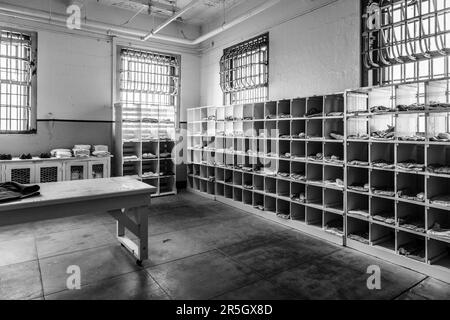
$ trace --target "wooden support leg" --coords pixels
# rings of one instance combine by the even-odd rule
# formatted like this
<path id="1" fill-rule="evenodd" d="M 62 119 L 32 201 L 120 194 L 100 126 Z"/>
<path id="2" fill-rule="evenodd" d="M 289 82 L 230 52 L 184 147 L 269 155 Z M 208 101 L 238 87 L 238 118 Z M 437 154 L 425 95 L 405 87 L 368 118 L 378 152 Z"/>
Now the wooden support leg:
<path id="1" fill-rule="evenodd" d="M 125 235 L 125 227 L 121 221 L 119 220 L 117 220 L 117 237 L 124 237 Z M 123 215 L 123 212 L 122 213 Z"/>
<path id="2" fill-rule="evenodd" d="M 138 234 L 139 240 L 139 257 L 140 263 L 138 260 L 138 264 L 142 264 L 142 261 L 148 259 L 148 208 L 144 207 L 138 209 L 138 228 L 139 236 Z"/>

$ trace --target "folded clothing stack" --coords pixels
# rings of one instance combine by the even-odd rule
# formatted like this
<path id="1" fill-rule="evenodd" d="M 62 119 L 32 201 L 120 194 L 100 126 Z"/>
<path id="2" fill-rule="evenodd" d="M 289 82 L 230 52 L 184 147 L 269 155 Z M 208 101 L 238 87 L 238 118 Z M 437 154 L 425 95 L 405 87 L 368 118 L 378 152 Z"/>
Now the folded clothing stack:
<path id="1" fill-rule="evenodd" d="M 72 156 L 72 151 L 69 149 L 54 149 L 53 151 L 52 149 L 50 153 L 52 157 L 59 158 L 71 158 Z"/>
<path id="2" fill-rule="evenodd" d="M 377 140 L 390 140 L 394 139 L 395 133 L 395 127 L 393 126 L 389 126 L 388 124 L 388 128 L 385 130 L 381 130 L 373 132 L 372 133 L 371 135 L 372 139 Z"/>
<path id="3" fill-rule="evenodd" d="M 443 238 L 450 240 L 450 228 L 443 228 L 439 223 L 435 222 L 432 227 L 432 228 L 427 231 L 428 234 L 431 235 L 438 237 Z"/>
<path id="4" fill-rule="evenodd" d="M 24 185 L 14 182 L 8 182 L 0 184 L 0 203 L 5 202 L 18 200 L 34 196 L 37 196 L 41 193 L 39 192 L 40 188 L 38 185 Z"/>
<path id="5" fill-rule="evenodd" d="M 432 141 L 439 142 L 449 142 L 450 140 L 450 133 L 439 133 L 439 134 L 429 139 Z"/>
<path id="6" fill-rule="evenodd" d="M 429 172 L 439 174 L 445 174 L 449 175 L 450 173 L 450 167 L 449 165 L 431 164 L 427 166 L 426 171 Z"/>
<path id="7" fill-rule="evenodd" d="M 73 149 L 73 153 L 75 157 L 81 157 L 81 158 L 90 156 L 90 152 L 91 146 L 89 145 L 75 145 Z"/>
<path id="8" fill-rule="evenodd" d="M 92 153 L 93 156 L 100 157 L 108 157 L 111 155 L 108 149 L 108 146 L 104 145 L 94 145 L 94 150 Z"/>

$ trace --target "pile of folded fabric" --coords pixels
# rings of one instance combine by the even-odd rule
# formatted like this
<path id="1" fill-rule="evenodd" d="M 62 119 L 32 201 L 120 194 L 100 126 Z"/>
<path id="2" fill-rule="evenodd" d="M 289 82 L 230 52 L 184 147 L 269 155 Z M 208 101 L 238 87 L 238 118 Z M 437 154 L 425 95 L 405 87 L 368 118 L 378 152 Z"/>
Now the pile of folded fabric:
<path id="1" fill-rule="evenodd" d="M 436 205 L 446 207 L 450 207 L 450 194 L 445 194 L 441 195 L 438 195 L 431 198 L 430 203 Z"/>
<path id="2" fill-rule="evenodd" d="M 426 165 L 417 163 L 415 160 L 405 160 L 407 161 L 403 161 L 397 164 L 397 168 L 401 170 L 419 172 L 424 171 Z"/>
<path id="3" fill-rule="evenodd" d="M 376 195 L 384 196 L 389 197 L 393 197 L 395 196 L 395 192 L 392 187 L 385 186 L 382 186 L 378 187 L 373 187 L 372 189 L 372 193 Z"/>
<path id="4" fill-rule="evenodd" d="M 388 128 L 384 130 L 380 130 L 378 131 L 372 132 L 371 137 L 372 139 L 377 140 L 393 140 L 395 135 L 395 127 L 393 126 L 389 126 L 388 124 Z"/>
<path id="5" fill-rule="evenodd" d="M 392 225 L 395 225 L 395 215 L 392 213 L 384 211 L 385 212 L 380 212 L 372 216 L 373 220 L 381 222 Z"/>
<path id="6" fill-rule="evenodd" d="M 388 161 L 381 159 L 380 159 L 372 162 L 372 166 L 376 168 L 389 169 L 395 169 L 395 164 L 391 163 Z"/>
<path id="7" fill-rule="evenodd" d="M 281 139 L 289 139 L 292 137 L 290 135 L 282 134 L 278 137 Z"/>
<path id="8" fill-rule="evenodd" d="M 431 228 L 427 231 L 427 234 L 437 237 L 442 238 L 448 240 L 450 240 L 450 228 L 443 228 L 439 223 L 435 222 Z"/>
<path id="9" fill-rule="evenodd" d="M 29 160 L 33 159 L 32 155 L 30 153 L 28 154 L 22 154 L 19 158 L 19 159 L 24 160 Z"/>
<path id="10" fill-rule="evenodd" d="M 53 151 L 52 149 L 50 153 L 52 157 L 57 158 L 71 158 L 72 156 L 72 151 L 69 149 L 54 149 Z"/>
<path id="11" fill-rule="evenodd" d="M 437 142 L 450 142 L 450 133 L 439 133 L 439 134 L 429 139 L 432 141 Z"/>
<path id="12" fill-rule="evenodd" d="M 349 186 L 348 185 L 348 189 L 361 192 L 368 192 L 369 190 L 369 184 L 367 183 L 354 183 Z"/>
<path id="13" fill-rule="evenodd" d="M 450 104 L 448 103 L 444 103 L 432 101 L 433 102 L 430 102 L 428 106 L 430 110 L 435 110 L 450 109 Z"/>
<path id="14" fill-rule="evenodd" d="M 370 112 L 375 113 L 383 113 L 390 112 L 394 111 L 390 108 L 383 106 L 379 105 L 381 106 L 375 106 L 370 108 Z"/>
<path id="15" fill-rule="evenodd" d="M 78 158 L 89 157 L 91 153 L 90 152 L 91 146 L 89 145 L 75 145 L 73 149 L 73 152 L 74 156 Z"/>
<path id="16" fill-rule="evenodd" d="M 425 252 L 424 245 L 418 241 L 413 241 L 408 243 L 401 246 L 398 251 L 400 255 L 403 255 L 416 260 L 420 261 L 424 261 Z"/>
<path id="17" fill-rule="evenodd" d="M 305 181 L 306 179 L 306 177 L 304 173 L 293 173 L 289 176 L 294 180 L 299 181 Z"/>
<path id="18" fill-rule="evenodd" d="M 323 115 L 322 111 L 318 109 L 313 107 L 314 108 L 312 108 L 307 112 L 306 117 L 311 117 L 309 118 L 316 117 L 321 117 Z"/>
<path id="19" fill-rule="evenodd" d="M 280 154 L 279 157 L 285 159 L 289 159 L 291 158 L 291 154 L 289 153 L 283 153 L 285 154 Z"/>
<path id="20" fill-rule="evenodd" d="M 415 103 L 414 104 L 408 105 L 398 105 L 396 109 L 396 110 L 400 112 L 411 111 L 421 111 L 425 110 L 425 104 L 421 104 Z"/>
<path id="21" fill-rule="evenodd" d="M 296 202 L 303 203 L 306 201 L 306 197 L 305 193 L 295 193 L 290 196 L 291 200 Z"/>
<path id="22" fill-rule="evenodd" d="M 340 158 L 341 157 L 334 155 L 330 155 L 332 156 L 325 156 L 324 159 L 325 162 L 330 163 L 343 164 L 344 162 L 345 161 Z"/>
<path id="23" fill-rule="evenodd" d="M 369 135 L 367 134 L 359 133 L 357 134 L 353 134 L 348 136 L 348 139 L 353 140 L 367 140 L 369 139 Z"/>
<path id="24" fill-rule="evenodd" d="M 429 172 L 439 174 L 445 174 L 449 175 L 450 173 L 450 166 L 437 164 L 431 164 L 427 166 L 426 171 Z"/>
<path id="25" fill-rule="evenodd" d="M 287 172 L 279 172 L 276 174 L 280 177 L 285 178 L 289 178 L 290 174 Z"/>
<path id="26" fill-rule="evenodd" d="M 323 159 L 323 155 L 322 153 L 318 153 L 314 155 L 309 155 L 307 158 L 308 160 L 313 161 L 322 161 Z"/>
<path id="27" fill-rule="evenodd" d="M 357 208 L 348 211 L 349 214 L 363 217 L 368 218 L 370 214 L 369 213 L 368 209 L 361 209 Z"/>
<path id="28" fill-rule="evenodd" d="M 12 160 L 12 158 L 11 154 L 0 154 L 0 160 Z"/>
<path id="29" fill-rule="evenodd" d="M 277 119 L 277 115 L 273 114 L 270 114 L 266 116 L 266 119 L 272 119 L 270 120 Z"/>
<path id="30" fill-rule="evenodd" d="M 369 166 L 369 162 L 364 160 L 361 160 L 356 159 L 349 161 L 348 164 L 354 166 Z"/>
<path id="31" fill-rule="evenodd" d="M 40 187 L 37 185 L 24 185 L 14 182 L 8 182 L 0 184 L 0 203 L 12 201 L 16 201 L 22 199 L 40 195 Z"/>
<path id="32" fill-rule="evenodd" d="M 164 152 L 159 154 L 160 158 L 170 158 L 172 154 L 169 152 Z"/>
<path id="33" fill-rule="evenodd" d="M 342 236 L 343 234 L 343 222 L 341 217 L 340 219 L 336 219 L 328 222 L 325 226 L 325 231 L 332 234 L 339 236 Z"/>
<path id="34" fill-rule="evenodd" d="M 336 132 L 331 132 L 330 135 L 331 138 L 337 140 L 343 140 L 344 138 L 343 134 Z"/>
<path id="35" fill-rule="evenodd" d="M 326 115 L 329 117 L 338 117 L 343 115 L 345 113 L 337 111 L 332 111 L 334 112 L 330 112 Z"/>
<path id="36" fill-rule="evenodd" d="M 357 231 L 350 233 L 348 236 L 348 238 L 362 243 L 365 244 L 369 244 L 369 233 L 365 231 Z"/>
<path id="37" fill-rule="evenodd" d="M 415 201 L 424 202 L 425 200 L 425 196 L 424 192 L 420 192 L 418 193 L 407 188 L 405 189 L 400 190 L 397 192 L 397 196 L 400 198 Z"/>
<path id="38" fill-rule="evenodd" d="M 282 113 L 277 116 L 281 119 L 286 119 L 291 118 L 291 115 L 290 114 Z"/>
<path id="39" fill-rule="evenodd" d="M 407 229 L 415 231 L 421 233 L 425 233 L 425 229 L 424 220 L 417 217 L 412 216 L 410 217 L 398 218 L 398 220 L 399 226 Z"/>
<path id="40" fill-rule="evenodd" d="M 157 157 L 157 156 L 151 153 L 143 153 L 142 156 L 143 159 L 156 159 Z"/>
<path id="41" fill-rule="evenodd" d="M 344 188 L 344 181 L 338 178 L 336 179 L 329 179 L 324 181 L 324 184 L 328 186 L 333 186 L 339 188 Z"/>
<path id="42" fill-rule="evenodd" d="M 108 146 L 104 145 L 94 145 L 94 150 L 92 153 L 93 156 L 100 157 L 108 157 L 111 155 L 109 151 L 108 150 Z"/>
<path id="43" fill-rule="evenodd" d="M 290 220 L 291 217 L 290 214 L 277 213 L 277 217 L 285 220 Z"/>
<path id="44" fill-rule="evenodd" d="M 303 132 L 300 133 L 292 136 L 292 139 L 302 139 L 306 138 L 306 134 Z"/>
<path id="45" fill-rule="evenodd" d="M 142 177 L 143 178 L 152 178 L 159 177 L 159 174 L 155 173 L 151 171 L 147 171 L 149 172 L 143 172 Z"/>
<path id="46" fill-rule="evenodd" d="M 413 135 L 411 136 L 404 136 L 398 137 L 399 140 L 404 141 L 424 141 L 427 139 L 423 136 L 417 135 Z"/>
<path id="47" fill-rule="evenodd" d="M 265 210 L 263 205 L 255 205 L 254 208 L 260 210 L 260 211 L 264 211 Z"/>

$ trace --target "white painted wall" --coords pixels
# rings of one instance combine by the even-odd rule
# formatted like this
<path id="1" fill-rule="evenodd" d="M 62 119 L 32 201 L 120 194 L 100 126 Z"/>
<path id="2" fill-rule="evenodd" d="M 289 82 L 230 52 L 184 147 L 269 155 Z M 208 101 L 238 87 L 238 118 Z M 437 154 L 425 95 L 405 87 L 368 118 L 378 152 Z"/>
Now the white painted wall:
<path id="1" fill-rule="evenodd" d="M 346 89 L 359 86 L 360 73 L 359 58 L 360 43 L 359 25 L 360 21 L 359 1 L 351 0 L 340 0 L 336 1 L 324 0 L 282 0 L 280 4 L 236 27 L 203 44 L 203 51 L 201 63 L 201 105 L 221 105 L 223 97 L 219 84 L 219 61 L 225 48 L 267 31 L 270 31 L 270 77 L 269 98 L 273 100 L 339 92 Z"/>

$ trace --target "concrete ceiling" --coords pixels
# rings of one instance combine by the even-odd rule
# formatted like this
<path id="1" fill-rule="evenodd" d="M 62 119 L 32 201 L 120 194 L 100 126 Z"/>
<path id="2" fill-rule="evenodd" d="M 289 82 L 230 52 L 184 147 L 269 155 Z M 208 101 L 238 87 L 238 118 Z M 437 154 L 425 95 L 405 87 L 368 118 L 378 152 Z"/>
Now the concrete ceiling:
<path id="1" fill-rule="evenodd" d="M 178 11 L 187 5 L 192 0 L 110 0 L 94 0 L 98 3 L 102 5 L 110 6 L 135 12 L 141 11 L 142 14 L 153 14 L 159 16 L 168 17 L 172 15 L 174 11 Z M 183 15 L 182 20 L 185 23 L 200 26 L 210 22 L 216 19 L 223 19 L 225 8 L 225 14 L 230 10 L 235 9 L 246 2 L 246 0 L 203 0 L 201 3 Z M 152 5 L 148 6 L 150 2 Z"/>

